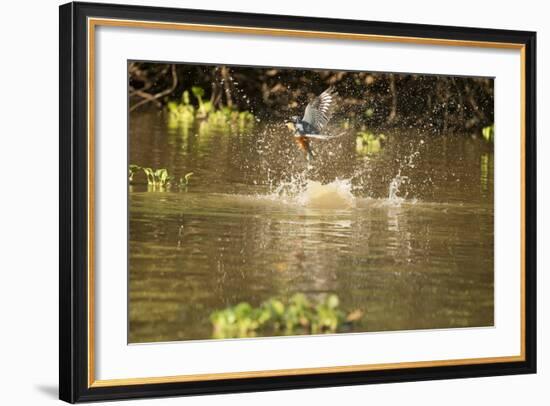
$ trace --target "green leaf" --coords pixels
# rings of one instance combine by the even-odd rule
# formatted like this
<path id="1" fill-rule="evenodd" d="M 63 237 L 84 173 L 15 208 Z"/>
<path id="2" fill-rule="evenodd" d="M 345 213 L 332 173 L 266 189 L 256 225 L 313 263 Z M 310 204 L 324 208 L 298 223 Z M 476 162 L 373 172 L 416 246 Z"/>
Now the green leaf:
<path id="1" fill-rule="evenodd" d="M 172 113 L 177 113 L 178 108 L 178 104 L 176 102 L 170 101 L 172 102 L 168 102 L 167 105 L 168 110 Z"/>
<path id="2" fill-rule="evenodd" d="M 185 105 L 189 105 L 190 103 L 189 92 L 186 90 L 185 90 L 182 95 L 182 103 Z"/>
<path id="3" fill-rule="evenodd" d="M 493 142 L 494 138 L 494 123 L 493 125 L 485 127 L 482 130 L 482 135 L 486 142 Z"/>
<path id="4" fill-rule="evenodd" d="M 198 86 L 193 86 L 191 89 L 194 96 L 198 99 L 202 99 L 205 93 L 204 89 Z"/>
<path id="5" fill-rule="evenodd" d="M 192 172 L 188 172 L 190 173 L 185 174 L 184 178 L 185 180 L 185 184 L 188 185 L 190 180 L 190 179 L 194 173 Z"/>
<path id="6" fill-rule="evenodd" d="M 326 301 L 327 306 L 331 309 L 334 309 L 338 307 L 339 303 L 339 297 L 333 294 L 331 295 L 329 295 Z"/>
<path id="7" fill-rule="evenodd" d="M 133 178 L 136 172 L 140 170 L 141 168 L 140 166 L 132 164 L 130 164 L 129 167 L 129 173 L 128 178 L 129 176 L 129 181 L 132 182 L 133 180 Z"/>

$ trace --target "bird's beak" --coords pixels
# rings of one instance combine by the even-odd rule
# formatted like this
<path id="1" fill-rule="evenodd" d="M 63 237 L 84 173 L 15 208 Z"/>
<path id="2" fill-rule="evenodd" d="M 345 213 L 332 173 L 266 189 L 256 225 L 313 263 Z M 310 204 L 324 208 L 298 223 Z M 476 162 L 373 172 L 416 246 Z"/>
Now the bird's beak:
<path id="1" fill-rule="evenodd" d="M 285 119 L 285 124 L 289 130 L 294 131 L 295 131 L 295 126 L 293 122 L 286 120 Z"/>

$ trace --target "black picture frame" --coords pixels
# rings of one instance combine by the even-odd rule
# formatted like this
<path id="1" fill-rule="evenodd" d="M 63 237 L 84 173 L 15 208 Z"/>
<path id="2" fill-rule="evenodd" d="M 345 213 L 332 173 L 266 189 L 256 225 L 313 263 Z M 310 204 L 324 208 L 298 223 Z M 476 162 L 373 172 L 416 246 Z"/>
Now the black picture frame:
<path id="1" fill-rule="evenodd" d="M 75 402 L 184 395 L 228 393 L 426 380 L 536 373 L 536 32 L 519 31 L 318 18 L 149 7 L 85 3 L 68 3 L 60 7 L 60 32 L 59 36 L 60 62 L 60 144 L 59 170 L 60 176 L 59 214 L 60 220 L 59 283 L 60 351 L 59 398 L 68 402 Z M 89 17 L 265 28 L 347 33 L 372 35 L 521 44 L 525 49 L 525 102 L 524 119 L 525 145 L 524 226 L 525 230 L 524 281 L 524 309 L 525 359 L 521 361 L 444 366 L 405 368 L 356 372 L 343 372 L 214 380 L 191 382 L 157 383 L 94 387 L 89 385 L 88 372 L 88 280 L 86 276 L 88 263 L 88 174 L 87 128 L 88 122 L 87 97 L 87 21 Z"/>

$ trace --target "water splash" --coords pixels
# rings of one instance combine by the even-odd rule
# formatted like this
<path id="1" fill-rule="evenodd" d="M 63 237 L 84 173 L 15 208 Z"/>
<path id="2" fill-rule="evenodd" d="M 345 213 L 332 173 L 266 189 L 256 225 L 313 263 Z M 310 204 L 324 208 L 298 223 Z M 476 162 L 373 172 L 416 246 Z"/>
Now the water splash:
<path id="1" fill-rule="evenodd" d="M 286 203 L 317 209 L 346 209 L 355 207 L 356 199 L 352 192 L 352 186 L 351 179 L 337 179 L 329 183 L 324 184 L 318 181 L 307 179 L 307 170 L 292 177 L 290 181 L 282 182 L 273 188 L 268 198 Z"/>
<path id="2" fill-rule="evenodd" d="M 363 202 L 383 201 L 395 205 L 406 201 L 411 187 L 409 177 L 401 174 L 401 169 L 389 183 L 387 198 L 382 200 L 369 198 L 369 191 L 367 185 L 363 183 L 362 171 L 357 171 L 350 178 L 342 179 L 337 178 L 330 182 L 322 182 L 308 178 L 308 169 L 293 175 L 286 181 L 269 180 L 269 192 L 267 196 L 257 196 L 282 203 L 317 209 L 348 209 L 356 207 Z M 411 201 L 416 203 L 416 198 Z"/>
<path id="3" fill-rule="evenodd" d="M 388 192 L 388 199 L 390 203 L 398 204 L 404 201 L 407 197 L 409 192 L 408 188 L 403 192 L 400 188 L 405 185 L 410 186 L 412 180 L 407 176 L 401 174 L 402 170 L 414 169 L 416 166 L 415 161 L 420 155 L 420 150 L 415 150 L 401 160 L 400 163 L 397 175 L 390 181 Z M 420 145 L 424 144 L 424 140 L 420 140 Z"/>
<path id="4" fill-rule="evenodd" d="M 400 188 L 403 184 L 409 182 L 409 177 L 401 175 L 401 171 L 394 177 L 390 183 L 389 187 L 388 196 L 388 200 L 393 203 L 399 203 L 406 199 L 407 193 L 403 196 L 399 196 Z"/>
<path id="5" fill-rule="evenodd" d="M 261 173 L 264 180 L 261 184 L 268 186 L 268 192 L 256 197 L 280 203 L 304 207 L 328 209 L 345 209 L 380 203 L 395 205 L 406 201 L 417 202 L 413 197 L 419 190 L 410 177 L 415 172 L 424 142 L 410 143 L 408 150 L 398 154 L 384 171 L 374 169 L 377 162 L 371 163 L 369 156 L 355 162 L 352 167 L 347 166 L 341 167 L 331 165 L 331 154 L 320 154 L 318 159 L 304 167 L 303 156 L 297 154 L 291 143 L 280 148 L 281 139 L 276 137 L 280 134 L 280 128 L 273 128 L 266 126 L 262 135 L 255 146 L 262 157 Z M 329 176 L 331 172 L 335 174 L 345 172 L 344 176 L 336 178 Z"/>
<path id="6" fill-rule="evenodd" d="M 304 190 L 297 196 L 297 201 L 303 206 L 320 209 L 343 209 L 355 207 L 356 200 L 354 195 L 351 192 L 352 185 L 350 180 L 336 180 L 327 184 L 315 181 L 308 181 Z"/>

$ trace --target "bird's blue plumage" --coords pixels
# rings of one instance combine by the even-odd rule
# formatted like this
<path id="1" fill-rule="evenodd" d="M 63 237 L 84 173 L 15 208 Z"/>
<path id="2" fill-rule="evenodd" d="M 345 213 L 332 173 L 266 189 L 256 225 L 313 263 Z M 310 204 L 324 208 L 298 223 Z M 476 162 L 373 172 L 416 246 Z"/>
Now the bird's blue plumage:
<path id="1" fill-rule="evenodd" d="M 310 102 L 306 107 L 303 118 L 295 116 L 290 120 L 294 123 L 295 129 L 295 136 L 299 146 L 307 153 L 308 160 L 314 156 L 309 144 L 309 138 L 326 139 L 335 138 L 330 136 L 321 135 L 321 132 L 324 128 L 332 115 L 336 93 L 331 86 Z"/>

